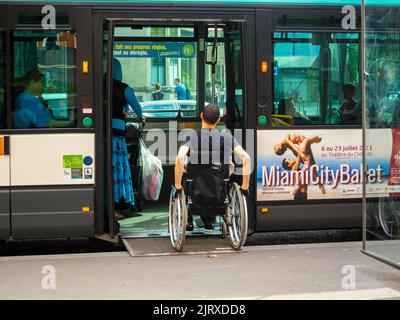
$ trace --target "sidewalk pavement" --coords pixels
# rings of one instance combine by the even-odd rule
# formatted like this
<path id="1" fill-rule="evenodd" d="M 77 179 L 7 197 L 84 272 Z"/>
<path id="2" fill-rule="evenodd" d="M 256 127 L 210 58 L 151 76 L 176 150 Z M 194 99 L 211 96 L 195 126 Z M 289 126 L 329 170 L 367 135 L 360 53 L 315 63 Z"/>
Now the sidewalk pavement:
<path id="1" fill-rule="evenodd" d="M 152 257 L 130 257 L 127 252 L 8 257 L 0 257 L 0 299 L 186 299 L 400 299 L 400 271 L 392 268 L 361 253 L 361 242 L 258 246 L 246 247 L 244 253 L 188 255 Z"/>

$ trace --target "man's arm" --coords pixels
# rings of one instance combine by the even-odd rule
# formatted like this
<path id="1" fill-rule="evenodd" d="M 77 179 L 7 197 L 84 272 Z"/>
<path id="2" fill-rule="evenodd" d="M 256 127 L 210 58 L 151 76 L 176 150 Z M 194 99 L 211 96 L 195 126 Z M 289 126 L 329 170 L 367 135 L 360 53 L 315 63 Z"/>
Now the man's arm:
<path id="1" fill-rule="evenodd" d="M 175 188 L 180 189 L 182 188 L 182 178 L 184 170 L 185 158 L 189 151 L 189 147 L 186 145 L 182 145 L 179 149 L 178 154 L 176 158 L 175 169 Z"/>
<path id="2" fill-rule="evenodd" d="M 241 189 L 246 190 L 249 188 L 250 177 L 251 167 L 251 159 L 247 152 L 239 145 L 234 148 L 234 154 L 238 156 L 241 160 L 243 163 L 243 177 Z"/>
<path id="3" fill-rule="evenodd" d="M 135 94 L 133 89 L 131 87 L 127 87 L 124 92 L 124 95 L 127 101 L 130 106 L 134 111 L 136 114 L 138 118 L 143 118 L 143 114 L 141 106 Z"/>
<path id="4" fill-rule="evenodd" d="M 357 113 L 359 108 L 359 103 L 357 103 L 359 102 L 355 103 L 355 106 L 348 112 L 353 115 Z"/>

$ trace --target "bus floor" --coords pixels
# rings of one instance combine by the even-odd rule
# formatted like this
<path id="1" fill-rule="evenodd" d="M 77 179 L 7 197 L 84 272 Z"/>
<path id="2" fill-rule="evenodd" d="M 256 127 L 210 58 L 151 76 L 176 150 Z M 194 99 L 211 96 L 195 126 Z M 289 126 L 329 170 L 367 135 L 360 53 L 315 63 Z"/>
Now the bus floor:
<path id="1" fill-rule="evenodd" d="M 168 203 L 153 203 L 147 202 L 142 206 L 144 207 L 143 211 L 134 213 L 124 219 L 118 221 L 119 225 L 119 234 L 122 238 L 145 237 L 165 237 L 169 236 L 168 229 Z M 186 233 L 188 236 L 205 235 L 219 235 L 221 232 L 221 221 L 218 216 L 217 221 L 215 224 L 214 230 L 208 230 L 204 229 L 200 218 L 194 215 L 194 230 Z"/>

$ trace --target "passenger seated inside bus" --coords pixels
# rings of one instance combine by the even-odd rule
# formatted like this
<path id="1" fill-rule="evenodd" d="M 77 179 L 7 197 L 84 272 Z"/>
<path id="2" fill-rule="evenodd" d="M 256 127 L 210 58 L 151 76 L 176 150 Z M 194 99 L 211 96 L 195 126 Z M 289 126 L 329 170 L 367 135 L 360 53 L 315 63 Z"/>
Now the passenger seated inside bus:
<path id="1" fill-rule="evenodd" d="M 178 193 L 182 191 L 182 178 L 189 160 L 193 163 L 192 159 L 197 159 L 197 155 L 200 147 L 202 151 L 207 150 L 211 155 L 213 163 L 216 154 L 220 160 L 220 150 L 223 150 L 224 154 L 223 158 L 225 163 L 229 163 L 229 175 L 232 175 L 234 168 L 232 157 L 232 153 L 238 156 L 243 162 L 243 175 L 241 189 L 243 193 L 247 193 L 249 186 L 250 174 L 250 157 L 244 149 L 240 145 L 236 139 L 226 130 L 220 132 L 216 127 L 220 121 L 220 110 L 216 105 L 210 104 L 204 107 L 204 111 L 200 115 L 202 122 L 201 130 L 196 131 L 192 131 L 193 135 L 187 137 L 186 142 L 180 148 L 176 157 L 175 172 L 175 188 Z M 215 216 L 201 216 L 205 229 L 210 230 L 214 229 Z M 191 232 L 194 228 L 193 221 L 193 217 L 189 215 L 186 230 Z M 219 163 L 214 163 L 217 165 L 223 165 Z"/>
<path id="2" fill-rule="evenodd" d="M 343 84 L 343 93 L 345 101 L 338 110 L 340 117 L 341 124 L 346 125 L 352 125 L 361 123 L 361 109 L 359 103 L 354 97 L 356 91 L 356 87 L 351 83 Z"/>
<path id="3" fill-rule="evenodd" d="M 67 127 L 72 125 L 74 121 L 73 113 L 71 112 L 68 120 L 56 120 L 53 115 L 42 95 L 44 90 L 45 82 L 45 75 L 37 70 L 30 70 L 23 77 L 16 79 L 14 88 L 16 97 L 15 102 L 15 110 L 13 119 L 14 123 L 14 128 L 24 129 L 31 128 L 58 127 Z"/>
<path id="4" fill-rule="evenodd" d="M 278 105 L 278 114 L 283 115 L 285 115 L 293 117 L 294 123 L 295 125 L 310 124 L 311 124 L 311 120 L 308 116 L 298 110 L 297 111 L 292 98 L 288 98 L 286 99 L 281 99 Z"/>

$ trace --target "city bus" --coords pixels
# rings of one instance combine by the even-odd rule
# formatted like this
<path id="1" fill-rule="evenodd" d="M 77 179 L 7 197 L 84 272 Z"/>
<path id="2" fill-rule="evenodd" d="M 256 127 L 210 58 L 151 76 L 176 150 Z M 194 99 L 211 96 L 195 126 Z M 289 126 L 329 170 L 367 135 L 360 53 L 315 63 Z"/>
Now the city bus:
<path id="1" fill-rule="evenodd" d="M 50 3 L 37 1 L 0 1 L 0 239 L 99 237 L 106 234 L 128 237 L 160 237 L 168 235 L 168 198 L 174 175 L 175 158 L 181 130 L 201 127 L 200 114 L 207 102 L 217 104 L 221 111 L 221 128 L 229 128 L 252 157 L 251 187 L 247 200 L 249 234 L 259 232 L 322 229 L 362 228 L 361 200 L 362 196 L 361 162 L 362 156 L 361 103 L 361 60 L 360 2 L 351 0 L 306 0 L 195 1 L 151 1 L 119 0 L 55 1 Z M 156 201 L 138 199 L 135 210 L 125 210 L 125 219 L 117 220 L 113 196 L 112 151 L 112 76 L 114 58 L 121 62 L 123 82 L 132 87 L 146 114 L 146 123 L 141 135 L 148 148 L 162 161 L 163 179 L 160 195 Z M 191 91 L 186 104 L 174 97 L 176 77 Z M 52 114 L 52 120 L 47 122 L 33 113 L 32 99 L 41 103 Z M 156 83 L 160 85 L 164 102 L 151 102 Z M 204 230 L 199 220 L 193 235 L 214 234 L 220 230 Z M 167 143 L 155 148 L 159 132 L 168 135 Z M 381 174 L 379 167 L 371 167 L 371 174 L 379 181 Z M 125 121 L 131 124 L 138 122 L 133 112 Z M 42 76 L 43 89 L 35 79 Z M 22 97 L 29 99 L 23 107 Z"/>

